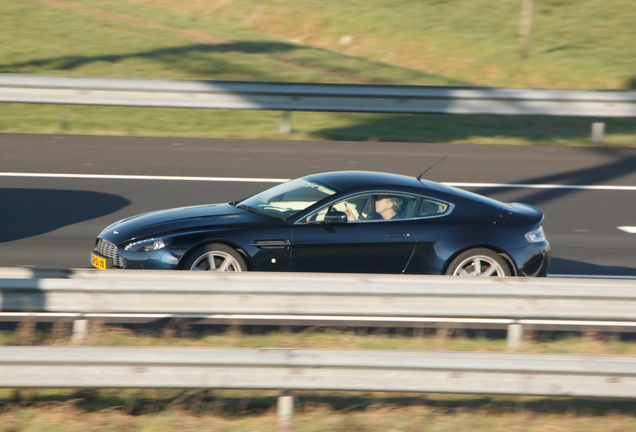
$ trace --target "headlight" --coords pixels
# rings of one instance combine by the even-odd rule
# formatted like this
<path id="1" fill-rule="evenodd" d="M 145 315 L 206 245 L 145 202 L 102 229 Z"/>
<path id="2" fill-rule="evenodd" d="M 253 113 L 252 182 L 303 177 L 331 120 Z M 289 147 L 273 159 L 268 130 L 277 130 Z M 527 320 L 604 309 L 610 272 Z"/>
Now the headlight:
<path id="1" fill-rule="evenodd" d="M 525 234 L 525 237 L 529 243 L 537 243 L 542 242 L 546 240 L 544 232 L 541 226 L 540 227 L 532 231 Z"/>
<path id="2" fill-rule="evenodd" d="M 171 239 L 165 239 L 159 238 L 155 239 L 149 239 L 131 243 L 127 245 L 124 249 L 127 251 L 140 252 L 145 252 L 162 249 L 170 243 Z"/>

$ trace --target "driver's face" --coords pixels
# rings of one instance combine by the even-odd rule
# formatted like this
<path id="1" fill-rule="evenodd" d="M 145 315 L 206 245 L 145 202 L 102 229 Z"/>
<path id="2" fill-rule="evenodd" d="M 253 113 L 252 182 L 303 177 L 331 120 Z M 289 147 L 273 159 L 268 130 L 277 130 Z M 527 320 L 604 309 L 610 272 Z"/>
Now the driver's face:
<path id="1" fill-rule="evenodd" d="M 386 210 L 392 207 L 392 203 L 386 198 L 381 198 L 383 199 L 377 199 L 375 202 L 375 210 L 377 213 L 381 213 Z"/>

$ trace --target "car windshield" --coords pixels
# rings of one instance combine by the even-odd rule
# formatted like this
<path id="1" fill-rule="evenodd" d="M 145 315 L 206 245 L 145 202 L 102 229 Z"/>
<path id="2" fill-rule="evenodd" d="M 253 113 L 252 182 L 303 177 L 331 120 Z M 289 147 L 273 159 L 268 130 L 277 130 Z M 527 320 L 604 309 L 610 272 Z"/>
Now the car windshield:
<path id="1" fill-rule="evenodd" d="M 319 201 L 336 193 L 332 188 L 316 182 L 303 179 L 296 179 L 271 188 L 238 203 L 236 206 L 245 210 L 281 219 L 286 219 L 298 213 Z"/>

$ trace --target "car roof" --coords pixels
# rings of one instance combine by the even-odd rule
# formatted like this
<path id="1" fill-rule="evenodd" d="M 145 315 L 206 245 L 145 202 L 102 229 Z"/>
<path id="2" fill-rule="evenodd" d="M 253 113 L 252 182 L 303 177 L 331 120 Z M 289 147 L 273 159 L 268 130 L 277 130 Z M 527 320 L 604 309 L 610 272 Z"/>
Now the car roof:
<path id="1" fill-rule="evenodd" d="M 432 181 L 402 175 L 386 173 L 363 171 L 339 171 L 314 174 L 304 177 L 306 180 L 317 181 L 343 191 L 354 190 L 360 188 L 374 188 L 409 187 L 421 189 L 423 194 L 426 191 L 432 192 L 433 191 L 446 195 L 446 198 L 450 198 L 449 195 L 505 210 L 510 210 L 510 205 L 485 196 Z"/>
<path id="2" fill-rule="evenodd" d="M 362 171 L 339 171 L 337 172 L 328 172 L 309 175 L 305 178 L 323 183 L 338 189 L 344 191 L 366 187 L 389 187 L 393 186 L 414 187 L 422 188 L 424 185 L 419 180 L 414 177 L 386 173 Z"/>

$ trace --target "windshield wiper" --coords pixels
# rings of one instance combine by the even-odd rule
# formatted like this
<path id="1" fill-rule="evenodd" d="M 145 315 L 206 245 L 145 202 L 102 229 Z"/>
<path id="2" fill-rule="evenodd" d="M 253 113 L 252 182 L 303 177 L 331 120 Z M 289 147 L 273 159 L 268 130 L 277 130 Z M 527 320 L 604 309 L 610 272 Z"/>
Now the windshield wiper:
<path id="1" fill-rule="evenodd" d="M 241 204 L 241 205 L 236 206 L 236 208 L 242 209 L 250 213 L 252 213 L 258 215 L 260 214 L 258 210 L 255 208 L 245 204 Z"/>

